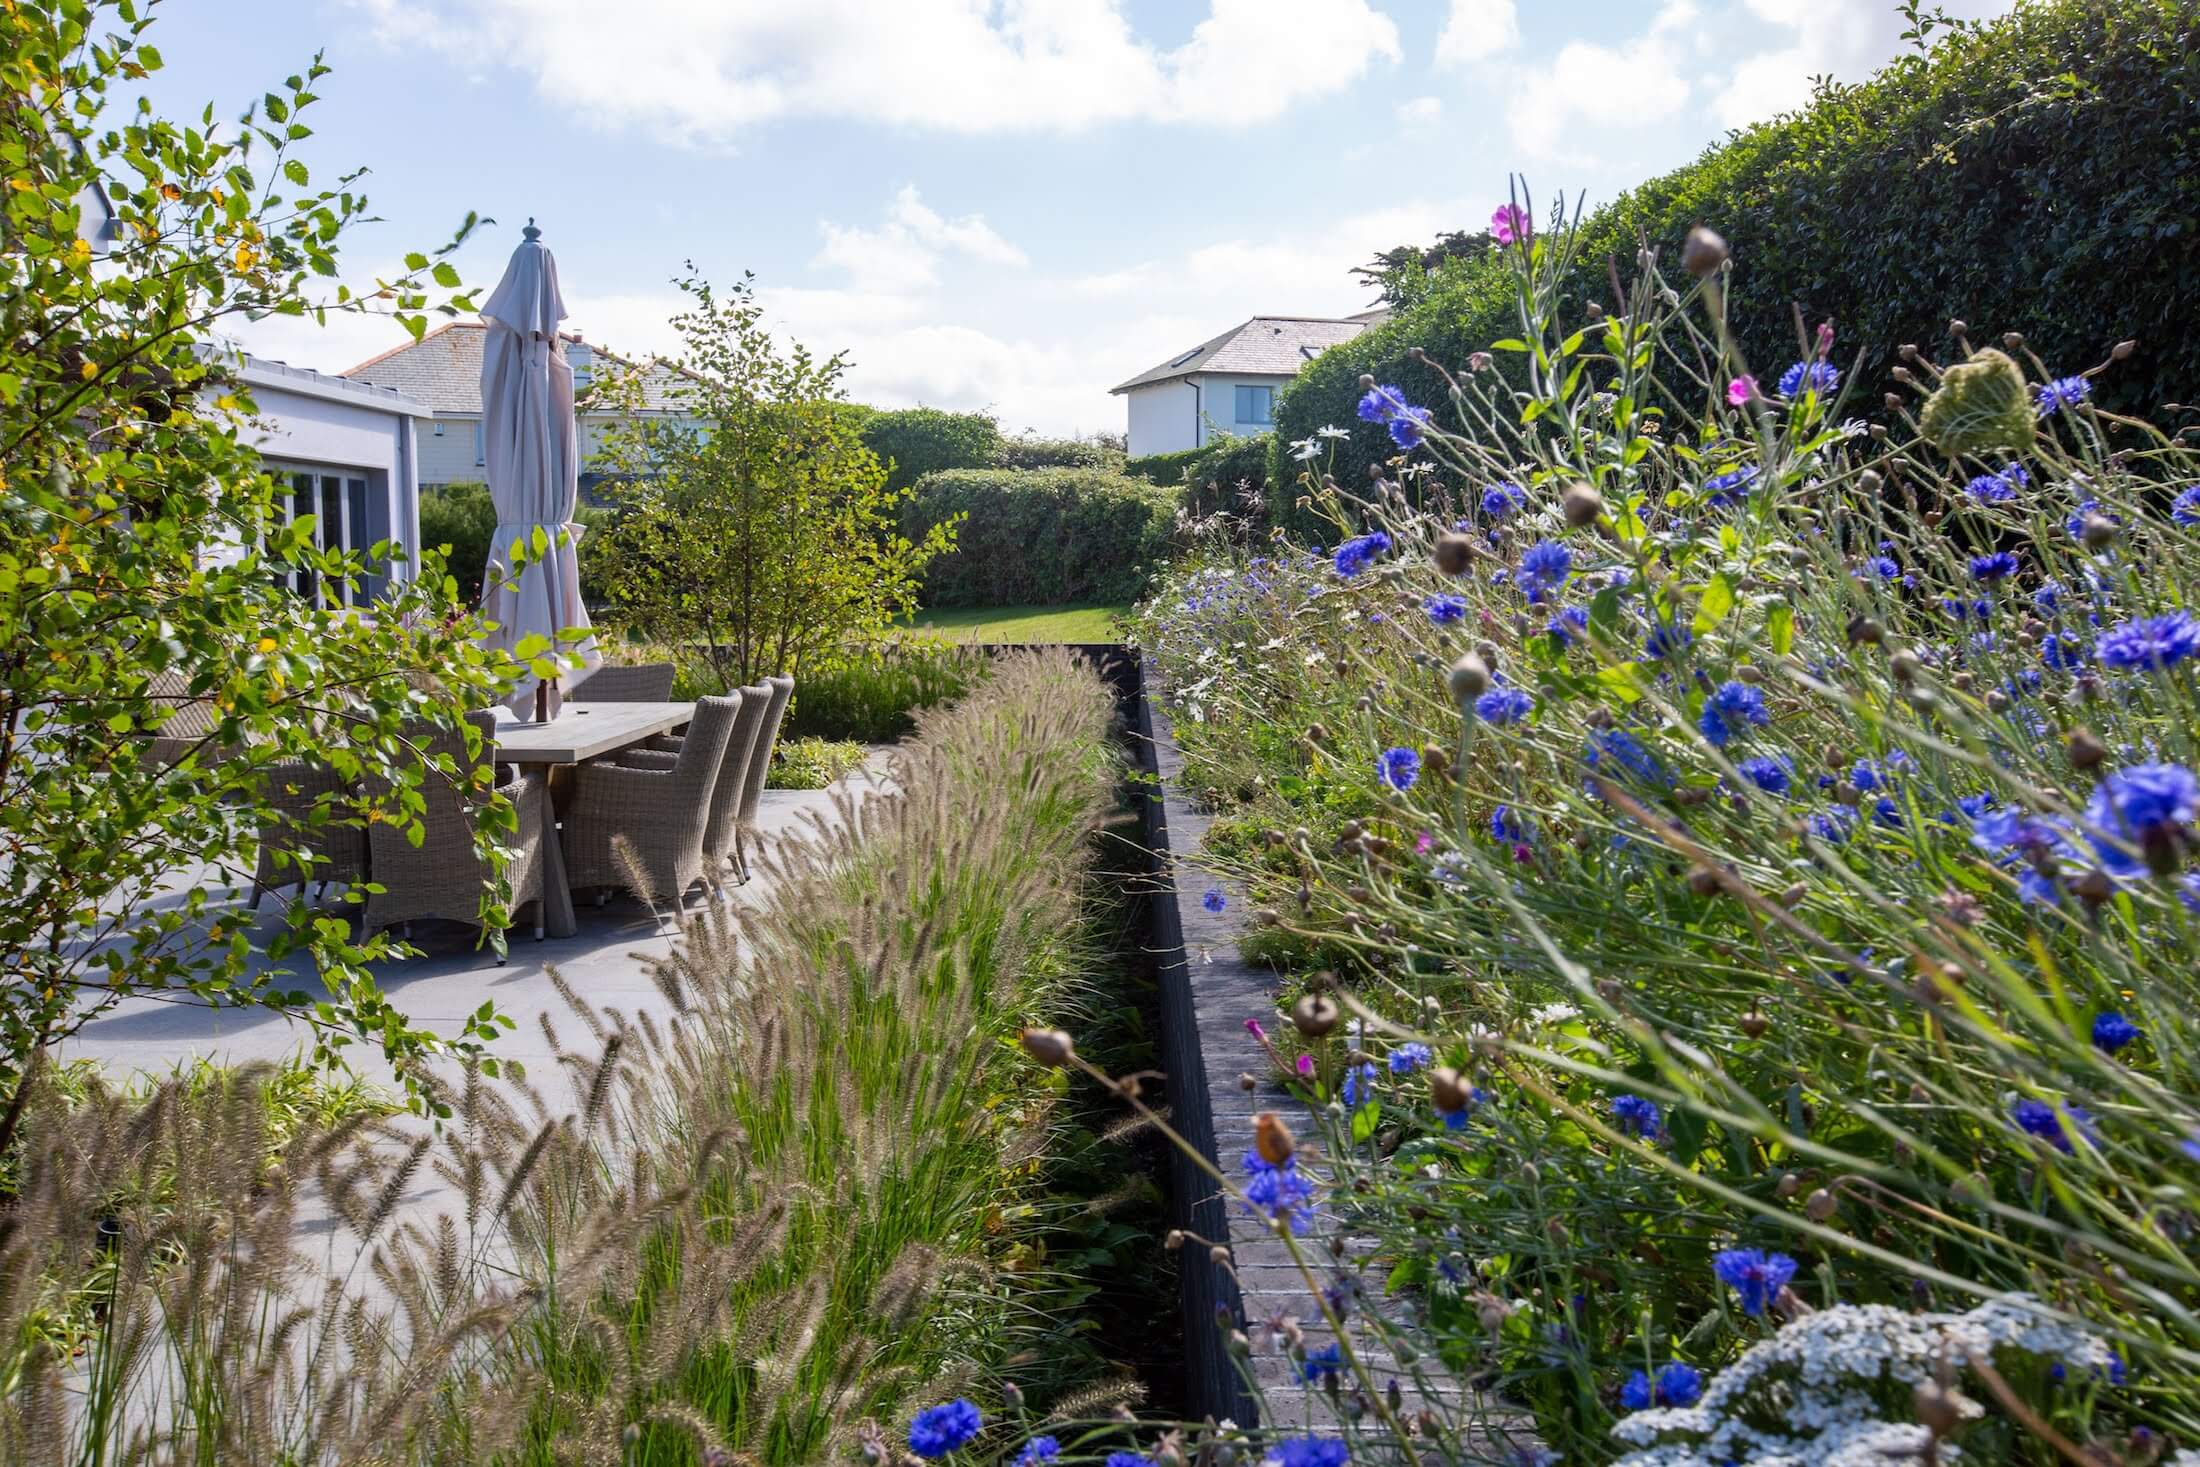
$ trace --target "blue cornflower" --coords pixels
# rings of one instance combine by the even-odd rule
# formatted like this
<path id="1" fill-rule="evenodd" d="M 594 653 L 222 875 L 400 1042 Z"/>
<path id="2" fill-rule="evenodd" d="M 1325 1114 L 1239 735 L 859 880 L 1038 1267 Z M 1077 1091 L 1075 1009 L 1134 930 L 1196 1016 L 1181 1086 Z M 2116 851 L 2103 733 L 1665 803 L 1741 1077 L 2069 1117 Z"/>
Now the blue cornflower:
<path id="1" fill-rule="evenodd" d="M 2086 808 L 2087 825 L 2107 834 L 2089 837 L 2105 868 L 2117 875 L 2135 875 L 2157 859 L 2159 874 L 2174 872 L 2179 856 L 2179 847 L 2200 806 L 2200 779 L 2180 764 L 2158 763 L 2139 765 L 2112 773 L 2097 786 Z M 2147 864 L 2133 858 L 2125 850 L 2126 844 L 2138 846 L 2151 857 Z"/>
<path id="2" fill-rule="evenodd" d="M 1313 1218 L 1314 1183 L 1297 1169 L 1296 1157 L 1288 1157 L 1280 1167 L 1270 1164 L 1255 1151 L 1248 1150 L 1241 1160 L 1247 1177 L 1244 1189 L 1245 1199 L 1258 1215 L 1288 1221 L 1294 1233 L 1304 1234 L 1311 1225 Z"/>
<path id="3" fill-rule="evenodd" d="M 1386 1059 L 1391 1074 L 1398 1076 L 1409 1075 L 1429 1066 L 1433 1058 L 1430 1048 L 1425 1044 L 1417 1042 L 1407 1042 L 1392 1050 Z"/>
<path id="4" fill-rule="evenodd" d="M 2065 1153 L 2073 1152 L 2072 1133 L 2091 1143 L 2093 1130 L 2090 1114 L 2074 1103 L 2059 1107 L 2028 1097 L 2017 1100 L 2011 1107 L 2010 1118 L 2019 1129 L 2048 1141 Z"/>
<path id="5" fill-rule="evenodd" d="M 1364 1061 L 1360 1064 L 1347 1067 L 1341 1086 L 1341 1099 L 1348 1110 L 1374 1099 L 1373 1086 L 1379 1077 L 1377 1067 L 1371 1062 Z"/>
<path id="6" fill-rule="evenodd" d="M 2088 653 L 2082 645 L 2060 633 L 2049 633 L 2041 640 L 2040 657 L 2048 667 L 2061 671 L 2072 671 L 2083 666 L 2088 659 Z"/>
<path id="7" fill-rule="evenodd" d="M 958 1398 L 953 1401 L 917 1412 L 907 1432 L 910 1450 L 921 1458 L 936 1459 L 965 1445 L 977 1436 L 983 1424 L 979 1409 L 966 1399 Z"/>
<path id="8" fill-rule="evenodd" d="M 1301 1380 L 1308 1383 L 1317 1383 L 1322 1380 L 1340 1374 L 1343 1364 L 1340 1345 L 1333 1343 L 1326 1346 L 1306 1351 L 1303 1360 L 1298 1363 L 1296 1372 Z"/>
<path id="9" fill-rule="evenodd" d="M 1656 1400 L 1658 1404 L 1671 1407 L 1684 1408 L 1694 1405 L 1702 1395 L 1703 1383 L 1701 1373 L 1692 1366 L 1677 1361 L 1670 1362 L 1659 1370 L 1656 1381 Z"/>
<path id="10" fill-rule="evenodd" d="M 1739 504 L 1746 498 L 1749 488 L 1758 475 L 1758 469 L 1751 464 L 1716 475 L 1702 485 L 1711 506 L 1723 508 Z"/>
<path id="11" fill-rule="evenodd" d="M 2036 409 L 2039 416 L 2045 417 L 2067 408 L 2072 408 L 2088 400 L 2090 393 L 2090 382 L 2084 376 L 2066 376 L 2041 385 L 2036 390 Z"/>
<path id="12" fill-rule="evenodd" d="M 1993 608 L 1991 601 L 1983 598 L 1967 600 L 1960 598 L 1942 598 L 1940 604 L 1944 613 L 1959 622 L 1968 619 L 1984 621 L 1990 619 Z"/>
<path id="13" fill-rule="evenodd" d="M 1629 1094 L 1623 1094 L 1613 1098 L 1609 1106 L 1611 1114 L 1622 1130 L 1639 1139 L 1655 1139 L 1662 1131 L 1662 1112 L 1657 1103 L 1647 1098 Z"/>
<path id="14" fill-rule="evenodd" d="M 1526 823 L 1511 806 L 1501 804 L 1494 808 L 1489 819 L 1489 831 L 1493 840 L 1503 845 L 1522 845 L 1529 841 L 1531 832 Z"/>
<path id="15" fill-rule="evenodd" d="M 1471 1118 L 1475 1108 L 1488 1103 L 1496 1098 L 1494 1093 L 1477 1086 L 1471 1088 L 1468 1092 L 1466 1105 L 1457 1110 L 1449 1111 L 1438 1110 L 1437 1114 L 1447 1129 L 1455 1131 L 1464 1129 Z"/>
<path id="16" fill-rule="evenodd" d="M 1741 760 L 1736 766 L 1737 772 L 1760 790 L 1775 795 L 1784 795 L 1789 791 L 1792 781 L 1792 769 L 1790 761 L 1784 756 L 1771 756 L 1759 755 Z"/>
<path id="17" fill-rule="evenodd" d="M 1421 763 L 1420 755 L 1410 748 L 1399 746 L 1387 750 L 1378 757 L 1378 773 L 1383 782 L 1401 792 L 1409 790 L 1418 779 Z"/>
<path id="18" fill-rule="evenodd" d="M 1850 782 L 1861 792 L 1870 792 L 1880 789 L 1886 782 L 1882 769 L 1876 762 L 1866 759 L 1859 759 L 1849 771 Z"/>
<path id="19" fill-rule="evenodd" d="M 1272 1443 L 1267 1460 L 1275 1462 L 1280 1467 L 1349 1467 L 1351 1456 L 1349 1446 L 1342 1439 L 1305 1435 Z"/>
<path id="20" fill-rule="evenodd" d="M 1458 623 L 1464 620 L 1469 609 L 1467 601 L 1462 597 L 1455 595 L 1437 595 L 1427 598 L 1424 604 L 1424 610 L 1430 622 L 1437 625 L 1449 625 Z"/>
<path id="21" fill-rule="evenodd" d="M 1972 558 L 1969 563 L 1969 570 L 1972 577 L 1977 580 L 1990 582 L 2007 578 L 2016 574 L 2019 568 L 2018 558 L 2013 552 L 2002 551 Z"/>
<path id="22" fill-rule="evenodd" d="M 1565 545 L 1543 539 L 1523 553 L 1518 567 L 1517 582 L 1531 604 L 1540 603 L 1547 594 L 1565 583 L 1571 575 L 1572 553 Z"/>
<path id="23" fill-rule="evenodd" d="M 2120 518 L 2112 515 L 2106 515 L 2098 499 L 2088 498 L 2081 502 L 2063 522 L 2069 538 L 2075 542 L 2082 542 L 2085 524 L 2088 519 L 2097 516 L 2105 518 L 2112 524 L 2121 524 Z"/>
<path id="24" fill-rule="evenodd" d="M 1057 1438 L 1051 1435 L 1043 1435 L 1029 1440 L 1014 1461 L 1013 1467 L 1037 1467 L 1037 1464 L 1054 1460 L 1060 1456 L 1061 1448 Z"/>
<path id="25" fill-rule="evenodd" d="M 2103 1011 L 2095 1016 L 2091 1028 L 2091 1043 L 2106 1054 L 2113 1055 L 2140 1037 L 2142 1031 L 2119 1012 Z"/>
<path id="26" fill-rule="evenodd" d="M 2063 589 L 2058 581 L 2051 580 L 2042 584 L 2033 594 L 2032 600 L 2036 608 L 2044 613 L 2052 614 L 2058 609 Z"/>
<path id="27" fill-rule="evenodd" d="M 1419 447 L 1423 440 L 1423 431 L 1429 424 L 1431 417 L 1430 409 L 1414 406 L 1407 406 L 1389 420 L 1387 427 L 1394 444 L 1403 451 Z"/>
<path id="28" fill-rule="evenodd" d="M 1882 554 L 1873 557 L 1867 562 L 1867 566 L 1878 579 L 1884 581 L 1897 579 L 1901 574 L 1900 564 L 1890 556 Z"/>
<path id="29" fill-rule="evenodd" d="M 2103 665 L 2117 670 L 2166 669 L 2200 652 L 2200 626 L 2187 611 L 2179 610 L 2159 616 L 2126 622 L 2103 634 L 2097 643 L 2096 654 Z"/>
<path id="30" fill-rule="evenodd" d="M 1504 726 L 1516 723 L 1525 718 L 1535 706 L 1533 697 L 1524 690 L 1503 686 L 1491 688 L 1475 699 L 1474 709 L 1478 717 L 1495 725 Z"/>
<path id="31" fill-rule="evenodd" d="M 1592 769 L 1609 774 L 1607 763 L 1618 765 L 1623 772 L 1644 783 L 1659 786 L 1671 785 L 1672 776 L 1657 758 L 1631 733 L 1621 728 L 1592 733 L 1583 760 Z"/>
<path id="32" fill-rule="evenodd" d="M 1226 895 L 1220 887 L 1211 887 L 1202 895 L 1201 906 L 1210 913 L 1219 913 L 1226 909 L 1227 903 Z"/>
<path id="33" fill-rule="evenodd" d="M 1904 817 L 1900 806 L 1890 797 L 1883 796 L 1873 803 L 1873 818 L 1875 823 L 1887 828 L 1900 829 L 1904 823 Z"/>
<path id="34" fill-rule="evenodd" d="M 1699 730 L 1716 747 L 1724 748 L 1734 735 L 1750 726 L 1762 726 L 1769 723 L 1770 717 L 1762 692 L 1754 685 L 1731 679 L 1717 688 L 1706 700 L 1699 718 Z"/>
<path id="35" fill-rule="evenodd" d="M 1714 1273 L 1719 1280 L 1737 1292 L 1744 1315 L 1758 1317 L 1789 1283 L 1797 1271 L 1797 1262 L 1788 1255 L 1755 1249 L 1721 1250 L 1713 1259 Z"/>
<path id="36" fill-rule="evenodd" d="M 1333 560 L 1335 570 L 1341 577 L 1350 578 L 1356 576 L 1378 557 L 1391 549 L 1392 543 L 1387 534 L 1381 531 L 1373 531 L 1346 541 L 1337 548 Z"/>
<path id="37" fill-rule="evenodd" d="M 1648 1373 L 1636 1369 L 1622 1387 L 1619 1398 L 1621 1407 L 1632 1412 L 1647 1409 L 1653 1404 L 1654 1389 Z"/>
<path id="38" fill-rule="evenodd" d="M 2181 491 L 2172 502 L 2169 513 L 2172 521 L 2181 527 L 2190 528 L 2200 525 L 2200 484 Z"/>
<path id="39" fill-rule="evenodd" d="M 1519 485 L 1506 481 L 1501 481 L 1486 489 L 1480 498 L 1480 507 L 1484 513 L 1494 519 L 1504 519 L 1525 504 L 1525 495 Z"/>
<path id="40" fill-rule="evenodd" d="M 1104 1460 L 1103 1467 L 1158 1467 L 1153 1459 L 1145 1454 L 1131 1451 L 1117 1451 L 1109 1454 Z"/>
<path id="41" fill-rule="evenodd" d="M 1589 612 L 1583 607 L 1569 607 L 1562 610 L 1547 623 L 1546 632 L 1557 639 L 1561 646 L 1571 646 L 1575 638 L 1586 631 L 1589 620 Z"/>
<path id="42" fill-rule="evenodd" d="M 1369 390 L 1357 403 L 1357 415 L 1362 421 L 1385 424 L 1409 406 L 1402 389 L 1395 385 L 1380 385 Z"/>
<path id="43" fill-rule="evenodd" d="M 1793 399 L 1806 389 L 1822 396 L 1830 396 L 1838 387 L 1842 374 L 1828 362 L 1797 362 L 1785 371 L 1778 380 L 1778 390 L 1781 397 Z"/>
<path id="44" fill-rule="evenodd" d="M 1973 499 L 1983 503 L 2006 502 L 2016 497 L 2018 488 L 2023 482 L 2021 466 L 2012 466 L 2005 471 L 1973 477 L 1966 485 L 1966 490 Z"/>
<path id="45" fill-rule="evenodd" d="M 1836 844 L 1847 842 L 1854 830 L 1854 813 L 1850 807 L 1836 804 L 1811 813 L 1807 820 L 1807 828 L 1811 836 L 1825 843 Z"/>
<path id="46" fill-rule="evenodd" d="M 1664 660 L 1686 650 L 1693 642 L 1693 631 L 1683 623 L 1661 622 L 1653 626 L 1644 643 L 1645 656 L 1651 660 Z"/>

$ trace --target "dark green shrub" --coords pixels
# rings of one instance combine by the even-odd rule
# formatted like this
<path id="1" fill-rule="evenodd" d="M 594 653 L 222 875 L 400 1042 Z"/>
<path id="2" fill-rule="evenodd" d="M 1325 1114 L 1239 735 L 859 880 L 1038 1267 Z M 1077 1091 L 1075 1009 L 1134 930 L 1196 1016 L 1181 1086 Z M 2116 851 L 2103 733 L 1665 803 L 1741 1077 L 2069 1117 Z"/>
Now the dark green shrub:
<path id="1" fill-rule="evenodd" d="M 1725 235 L 1739 264 L 1730 305 L 1748 361 L 1768 385 L 1798 354 L 1792 304 L 1812 323 L 1831 316 L 1840 335 L 1835 358 L 1853 377 L 1859 408 L 1875 410 L 1895 349 L 1908 342 L 1940 356 L 1951 316 L 1965 320 L 1979 345 L 2014 330 L 2059 373 L 2093 365 L 2100 341 L 2136 338 L 2137 352 L 2100 386 L 2104 406 L 2135 411 L 2200 395 L 2200 333 L 2189 329 L 2200 267 L 2200 32 L 2189 0 L 2050 0 L 1943 37 L 1929 56 L 1905 56 L 1862 85 L 1825 87 L 1804 112 L 1745 130 L 1688 165 L 1619 198 L 1587 219 L 1570 286 L 1574 311 L 1609 298 L 1607 259 L 1630 263 L 1639 233 L 1670 260 L 1698 222 Z M 1469 353 L 1518 333 L 1510 292 L 1490 257 L 1445 265 L 1420 299 L 1387 324 L 1320 356 L 1277 402 L 1277 443 L 1304 438 L 1326 423 L 1350 429 L 1332 470 L 1347 483 L 1394 450 L 1383 430 L 1354 417 L 1363 372 L 1402 386 L 1413 401 L 1442 406 L 1442 381 L 1405 356 L 1416 345 L 1456 371 Z"/>
<path id="2" fill-rule="evenodd" d="M 888 470 L 888 487 L 896 491 L 910 487 L 926 475 L 949 469 L 982 468 L 994 465 L 1005 447 L 996 419 L 984 413 L 957 413 L 923 407 L 871 413 L 861 421 L 859 431 L 863 442 Z"/>
<path id="3" fill-rule="evenodd" d="M 1272 434 L 1217 439 L 1189 466 L 1179 495 L 1185 509 L 1200 516 L 1223 511 L 1242 516 L 1249 514 L 1248 496 L 1262 496 L 1266 485 Z M 1264 513 L 1250 516 L 1265 523 Z"/>
<path id="4" fill-rule="evenodd" d="M 1123 471 L 1131 477 L 1143 479 L 1150 483 L 1175 488 L 1183 483 L 1187 472 L 1207 454 L 1208 447 L 1190 449 L 1138 456 L 1127 459 Z"/>
<path id="5" fill-rule="evenodd" d="M 1080 468 L 1123 472 L 1125 455 L 1112 445 L 1096 439 L 1080 438 L 1049 438 L 1030 435 L 1004 438 L 993 463 L 994 467 L 1009 469 Z"/>
<path id="6" fill-rule="evenodd" d="M 482 588 L 482 579 L 498 519 L 488 488 L 482 483 L 457 483 L 423 487 L 419 503 L 420 545 L 430 548 L 447 547 L 447 570 L 458 582 L 462 600 L 478 601 Z"/>
<path id="7" fill-rule="evenodd" d="M 791 736 L 878 743 L 900 738 L 912 730 L 916 712 L 954 701 L 980 680 L 991 664 L 991 655 L 981 648 L 911 637 L 890 641 L 832 662 L 802 677 L 786 718 Z"/>
<path id="8" fill-rule="evenodd" d="M 1171 547 L 1177 500 L 1171 492 L 1119 474 L 1077 469 L 959 470 L 932 475 L 920 482 L 902 511 L 905 535 L 963 513 L 958 550 L 932 559 L 925 573 L 922 604 L 934 608 L 1115 602 L 1135 600 Z"/>

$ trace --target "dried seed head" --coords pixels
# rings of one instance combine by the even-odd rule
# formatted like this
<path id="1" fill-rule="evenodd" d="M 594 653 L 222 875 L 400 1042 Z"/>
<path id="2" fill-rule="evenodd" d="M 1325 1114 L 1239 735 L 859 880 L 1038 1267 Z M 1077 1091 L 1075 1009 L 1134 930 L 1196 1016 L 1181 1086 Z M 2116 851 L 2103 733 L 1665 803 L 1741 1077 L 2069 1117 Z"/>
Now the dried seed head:
<path id="1" fill-rule="evenodd" d="M 1291 1015 L 1292 1022 L 1302 1035 L 1311 1038 L 1321 1038 L 1336 1029 L 1342 1018 L 1341 1010 L 1335 1001 L 1322 994 L 1310 993 L 1301 997 L 1294 1006 Z"/>
<path id="2" fill-rule="evenodd" d="M 1898 682 L 1908 683 L 1914 680 L 1923 667 L 1922 659 L 1914 652 L 1906 649 L 1895 652 L 1890 659 L 1890 669 Z"/>
<path id="3" fill-rule="evenodd" d="M 1255 1148 L 1258 1155 L 1271 1166 L 1282 1167 L 1295 1153 L 1295 1140 L 1289 1128 L 1275 1112 L 1260 1112 L 1255 1119 Z"/>
<path id="4" fill-rule="evenodd" d="M 1801 1189 L 1801 1179 L 1796 1173 L 1788 1172 L 1780 1177 L 1776 1185 L 1776 1196 L 1783 1200 L 1791 1198 Z"/>
<path id="5" fill-rule="evenodd" d="M 1439 536 L 1434 546 L 1433 559 L 1438 570 L 1448 576 L 1456 577 L 1465 573 L 1472 562 L 1472 544 L 1466 535 L 1455 533 L 1446 533 Z"/>
<path id="6" fill-rule="evenodd" d="M 1851 645 L 1865 644 L 1878 645 L 1883 643 L 1885 628 L 1881 622 L 1869 616 L 1858 615 L 1851 618 L 1847 625 L 1846 632 L 1847 639 Z"/>
<path id="7" fill-rule="evenodd" d="M 1068 1062 L 1074 1052 L 1071 1036 L 1061 1029 L 1042 1029 L 1028 1028 L 1021 1031 L 1021 1043 L 1026 1053 L 1036 1061 L 1050 1068 L 1060 1068 Z"/>
<path id="8" fill-rule="evenodd" d="M 2002 339 L 2002 344 L 2007 351 L 2014 352 L 2021 349 L 2024 343 L 2024 338 L 2020 332 L 2011 331 L 2005 333 Z"/>
<path id="9" fill-rule="evenodd" d="M 1753 1005 L 1752 1010 L 1739 1021 L 1739 1026 L 1752 1040 L 1761 1038 L 1771 1027 L 1771 1020 L 1765 1016 Z"/>
<path id="10" fill-rule="evenodd" d="M 1698 896 L 1709 896 L 1719 891 L 1723 883 L 1720 873 L 1712 867 L 1699 865 L 1691 869 L 1687 877 L 1687 883 L 1691 892 Z"/>
<path id="11" fill-rule="evenodd" d="M 2137 349 L 2137 342 L 2131 338 L 2117 342 L 2111 352 L 2111 359 L 2119 362 L 2128 359 Z"/>
<path id="12" fill-rule="evenodd" d="M 1729 247 L 1721 236 L 1708 228 L 1699 225 L 1691 229 L 1686 238 L 1682 254 L 1683 267 L 1692 275 L 1699 279 L 1706 278 L 1718 270 L 1730 257 Z"/>
<path id="13" fill-rule="evenodd" d="M 1814 1221 L 1822 1222 L 1833 1215 L 1837 1208 L 1836 1198 L 1828 1189 L 1821 1187 L 1812 1191 L 1805 1201 L 1805 1214 Z"/>
<path id="14" fill-rule="evenodd" d="M 1914 1409 L 1917 1419 L 1935 1438 L 1944 1437 L 1956 1429 L 1963 1420 L 1962 1400 L 1953 1389 L 1934 1380 L 1925 1380 L 1916 1385 L 1913 1394 Z"/>
<path id="15" fill-rule="evenodd" d="M 2097 767 L 2106 757 L 2108 752 L 2105 746 L 2090 730 L 2082 727 L 2070 733 L 2066 743 L 2067 756 L 2074 767 L 2083 770 Z"/>
<path id="16" fill-rule="evenodd" d="M 1452 1113 L 1466 1109 L 1471 1099 L 1471 1088 L 1453 1068 L 1440 1066 L 1432 1069 L 1429 1075 L 1429 1088 L 1431 1103 L 1437 1111 Z"/>
<path id="17" fill-rule="evenodd" d="M 1246 1093 L 1251 1093 L 1258 1089 L 1258 1078 L 1249 1072 L 1241 1072 L 1238 1080 L 1239 1088 Z"/>
<path id="18" fill-rule="evenodd" d="M 1594 523 L 1603 512 L 1604 505 L 1600 494 L 1588 485 L 1576 484 L 1567 488 L 1561 496 L 1561 506 L 1567 523 L 1574 528 L 1582 528 Z"/>
<path id="19" fill-rule="evenodd" d="M 1448 688 L 1456 702 L 1466 703 L 1486 691 L 1490 684 L 1490 672 L 1487 664 L 1478 655 L 1470 653 L 1461 657 L 1451 665 L 1448 676 Z"/>
<path id="20" fill-rule="evenodd" d="M 1783 890 L 1779 898 L 1780 904 L 1789 911 L 1802 904 L 1808 894 L 1807 884 L 1796 881 Z"/>
<path id="21" fill-rule="evenodd" d="M 2086 548 L 2098 550 L 2113 544 L 2119 534 L 2119 528 L 2115 521 L 2099 514 L 2088 514 L 2081 524 L 2081 539 Z"/>

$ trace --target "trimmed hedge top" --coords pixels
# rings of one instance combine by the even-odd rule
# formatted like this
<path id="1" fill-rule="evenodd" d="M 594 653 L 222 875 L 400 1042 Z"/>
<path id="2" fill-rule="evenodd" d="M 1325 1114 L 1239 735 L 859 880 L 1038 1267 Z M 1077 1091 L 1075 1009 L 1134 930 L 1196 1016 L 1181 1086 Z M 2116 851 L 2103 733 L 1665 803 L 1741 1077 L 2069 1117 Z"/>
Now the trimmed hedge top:
<path id="1" fill-rule="evenodd" d="M 960 527 L 958 550 L 931 560 L 924 574 L 923 604 L 932 608 L 1019 605 L 1057 605 L 1084 602 L 1128 603 L 1140 595 L 1173 546 L 1176 494 L 1124 475 L 1089 469 L 1062 468 L 1029 470 L 968 469 L 939 472 L 920 481 L 903 509 L 904 533 L 912 536 L 958 513 L 968 514 Z"/>
<path id="2" fill-rule="evenodd" d="M 1951 316 L 1967 321 L 1974 343 L 2016 330 L 2055 369 L 2073 372 L 2100 361 L 2118 338 L 2137 338 L 2138 351 L 2098 384 L 2104 406 L 2129 411 L 2200 397 L 2200 331 L 2191 330 L 2200 291 L 2200 36 L 2190 0 L 2048 0 L 1944 37 L 1928 56 L 1906 56 L 1863 85 L 1824 88 L 1803 112 L 1745 130 L 1688 165 L 1616 199 L 1585 221 L 1572 309 L 1608 299 L 1608 260 L 1630 261 L 1639 234 L 1671 259 L 1694 224 L 1718 229 L 1735 252 L 1731 307 L 1751 369 L 1769 381 L 1798 355 L 1791 302 L 1812 322 L 1831 317 L 1840 336 L 1835 356 L 1871 411 L 1900 344 L 1939 350 Z M 1455 370 L 1469 354 L 1517 332 L 1510 288 L 1495 258 L 1446 266 L 1420 297 L 1383 325 L 1322 354 L 1279 397 L 1271 483 L 1295 479 L 1284 445 L 1329 424 L 1347 428 L 1333 472 L 1350 483 L 1395 451 L 1383 429 L 1354 416 L 1363 372 L 1400 385 L 1413 402 L 1442 403 L 1442 380 L 1406 357 L 1416 345 Z"/>

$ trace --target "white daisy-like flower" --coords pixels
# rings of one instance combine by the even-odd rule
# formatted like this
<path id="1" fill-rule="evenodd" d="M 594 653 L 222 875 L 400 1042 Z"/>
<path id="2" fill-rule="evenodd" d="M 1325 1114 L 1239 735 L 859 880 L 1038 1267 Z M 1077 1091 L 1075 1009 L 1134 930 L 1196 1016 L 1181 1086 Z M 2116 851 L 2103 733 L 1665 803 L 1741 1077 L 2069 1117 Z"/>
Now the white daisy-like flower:
<path id="1" fill-rule="evenodd" d="M 1320 454 L 1322 450 L 1320 442 L 1314 438 L 1291 441 L 1291 456 L 1294 460 L 1304 462 L 1312 459 Z"/>
<path id="2" fill-rule="evenodd" d="M 1348 430 L 1331 425 L 1325 425 L 1318 429 L 1315 436 L 1319 438 L 1330 439 L 1346 439 L 1351 435 Z"/>

